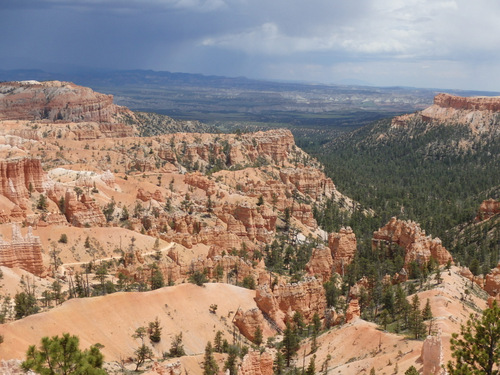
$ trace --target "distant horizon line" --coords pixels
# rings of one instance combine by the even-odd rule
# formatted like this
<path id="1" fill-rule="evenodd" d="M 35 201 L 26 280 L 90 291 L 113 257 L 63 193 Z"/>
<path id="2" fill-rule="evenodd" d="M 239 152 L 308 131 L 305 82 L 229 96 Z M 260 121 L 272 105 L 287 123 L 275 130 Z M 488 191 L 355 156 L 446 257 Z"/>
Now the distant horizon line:
<path id="1" fill-rule="evenodd" d="M 21 73 L 36 72 L 51 75 L 59 75 L 63 77 L 93 74 L 128 72 L 149 72 L 162 74 L 191 76 L 195 76 L 207 78 L 242 80 L 257 82 L 262 82 L 284 84 L 295 84 L 307 86 L 329 86 L 369 88 L 395 89 L 422 90 L 441 92 L 462 92 L 490 94 L 484 96 L 496 96 L 500 95 L 500 91 L 483 90 L 473 89 L 458 89 L 431 87 L 422 87 L 403 85 L 375 85 L 370 83 L 349 78 L 343 79 L 339 82 L 330 82 L 330 83 L 315 81 L 262 78 L 251 78 L 244 76 L 229 76 L 213 74 L 183 72 L 177 71 L 133 68 L 125 69 L 97 68 L 86 67 L 75 70 L 69 70 L 65 72 L 55 72 L 40 68 L 0 69 L 0 73 Z M 26 78 L 22 80 L 39 80 L 43 81 L 44 79 Z M 48 77 L 44 80 L 60 80 Z M 4 81 L 1 77 L 0 81 Z"/>

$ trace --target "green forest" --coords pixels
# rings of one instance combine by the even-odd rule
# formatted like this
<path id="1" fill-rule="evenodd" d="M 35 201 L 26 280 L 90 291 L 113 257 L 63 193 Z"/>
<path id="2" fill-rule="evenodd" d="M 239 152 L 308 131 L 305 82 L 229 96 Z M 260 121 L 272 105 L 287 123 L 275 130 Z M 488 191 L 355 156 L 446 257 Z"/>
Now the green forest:
<path id="1" fill-rule="evenodd" d="M 431 125 L 421 121 L 415 121 L 404 127 L 391 127 L 391 119 L 384 119 L 340 136 L 332 140 L 317 139 L 304 143 L 299 140 L 298 144 L 324 164 L 326 173 L 341 192 L 361 203 L 362 207 L 372 209 L 375 215 L 369 218 L 355 211 L 351 216 L 341 212 L 335 203 L 331 202 L 316 211 L 317 220 L 328 230 L 335 230 L 344 225 L 351 225 L 358 236 L 368 239 L 373 231 L 384 225 L 393 216 L 407 220 L 414 220 L 430 235 L 441 238 L 444 244 L 453 254 L 457 262 L 467 265 L 478 261 L 480 268 L 494 267 L 498 259 L 499 241 L 497 225 L 492 223 L 487 229 L 471 225 L 483 200 L 490 198 L 498 199 L 500 195 L 500 137 L 472 133 L 468 127 L 463 125 Z"/>

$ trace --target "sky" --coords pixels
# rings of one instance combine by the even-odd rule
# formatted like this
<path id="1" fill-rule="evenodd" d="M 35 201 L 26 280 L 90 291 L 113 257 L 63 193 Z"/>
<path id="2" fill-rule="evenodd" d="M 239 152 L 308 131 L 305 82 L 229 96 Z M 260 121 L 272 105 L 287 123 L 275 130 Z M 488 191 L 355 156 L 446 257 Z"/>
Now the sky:
<path id="1" fill-rule="evenodd" d="M 100 69 L 142 69 L 276 80 L 327 83 L 356 83 L 380 86 L 401 86 L 500 91 L 500 0 L 211 0 L 0 0 L 0 69 L 42 69 L 53 72 Z"/>

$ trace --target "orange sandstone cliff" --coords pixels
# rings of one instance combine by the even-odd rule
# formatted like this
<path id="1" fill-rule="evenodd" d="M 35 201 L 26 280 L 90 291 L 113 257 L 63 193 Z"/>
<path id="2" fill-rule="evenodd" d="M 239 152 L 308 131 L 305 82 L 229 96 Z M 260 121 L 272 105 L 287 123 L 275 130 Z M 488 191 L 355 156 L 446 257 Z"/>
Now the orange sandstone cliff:
<path id="1" fill-rule="evenodd" d="M 394 216 L 387 224 L 378 231 L 374 232 L 372 242 L 372 246 L 374 250 L 379 249 L 382 244 L 389 244 L 394 243 L 404 248 L 405 254 L 404 263 L 407 267 L 413 260 L 419 264 L 423 264 L 428 263 L 432 257 L 441 265 L 453 260 L 449 252 L 443 247 L 439 238 L 432 239 L 431 236 L 426 236 L 425 231 L 422 230 L 418 224 L 412 221 L 397 220 Z"/>

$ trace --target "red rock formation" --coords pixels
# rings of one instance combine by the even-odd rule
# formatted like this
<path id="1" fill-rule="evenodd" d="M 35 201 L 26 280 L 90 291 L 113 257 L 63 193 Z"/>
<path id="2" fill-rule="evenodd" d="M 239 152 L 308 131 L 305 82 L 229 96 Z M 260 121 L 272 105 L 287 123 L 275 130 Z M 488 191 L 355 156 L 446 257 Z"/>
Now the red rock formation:
<path id="1" fill-rule="evenodd" d="M 462 97 L 444 93 L 442 93 L 435 96 L 434 101 L 434 105 L 444 108 L 450 108 L 462 110 L 483 111 L 492 111 L 496 112 L 500 111 L 500 97 Z"/>
<path id="2" fill-rule="evenodd" d="M 500 263 L 499 263 L 496 268 L 492 269 L 490 273 L 486 275 L 485 279 L 484 290 L 492 296 L 495 296 L 500 294 Z"/>
<path id="3" fill-rule="evenodd" d="M 153 199 L 159 202 L 163 202 L 165 201 L 163 197 L 162 192 L 158 189 L 153 193 L 148 192 L 141 188 L 139 188 L 136 195 L 136 198 L 144 202 L 147 202 Z"/>
<path id="4" fill-rule="evenodd" d="M 306 266 L 306 271 L 311 275 L 316 276 L 316 275 L 320 276 L 323 281 L 329 280 L 332 274 L 333 270 L 333 260 L 330 248 L 322 247 L 313 249 L 311 257 L 309 261 Z"/>
<path id="5" fill-rule="evenodd" d="M 361 297 L 363 288 L 366 292 L 366 290 L 370 289 L 371 285 L 367 277 L 365 276 L 364 276 L 359 280 L 350 288 L 349 293 L 350 297 L 354 299 L 357 299 Z"/>
<path id="6" fill-rule="evenodd" d="M 489 296 L 487 300 L 488 307 L 491 308 L 492 308 L 495 303 L 499 306 L 500 306 L 500 294 L 495 295 L 497 296 Z"/>
<path id="7" fill-rule="evenodd" d="M 35 225 L 40 226 L 56 225 L 61 226 L 67 226 L 68 224 L 66 217 L 62 214 L 58 212 L 54 213 L 50 213 L 42 215 L 36 222 Z"/>
<path id="8" fill-rule="evenodd" d="M 324 173 L 316 168 L 308 167 L 299 167 L 297 168 L 286 168 L 280 169 L 280 177 L 282 182 L 286 185 L 291 185 L 291 187 L 295 187 L 301 193 L 309 196 L 316 200 L 324 196 L 331 197 L 335 189 L 335 187 L 331 179 L 325 176 Z"/>
<path id="9" fill-rule="evenodd" d="M 416 114 L 399 116 L 393 119 L 392 125 L 396 127 L 405 126 L 415 119 L 433 123 L 463 124 L 468 125 L 476 132 L 488 132 L 492 129 L 491 124 L 496 125 L 496 121 L 495 114 L 500 111 L 500 97 L 463 97 L 447 94 L 439 94 L 435 96 L 433 105 Z"/>
<path id="10" fill-rule="evenodd" d="M 376 250 L 383 244 L 389 244 L 394 243 L 404 248 L 405 252 L 405 266 L 408 266 L 413 260 L 419 264 L 423 264 L 428 263 L 432 257 L 441 265 L 445 264 L 449 261 L 452 261 L 452 258 L 448 251 L 442 246 L 440 238 L 433 239 L 429 236 L 425 236 L 425 231 L 421 230 L 418 224 L 412 221 L 407 221 L 397 220 L 394 216 L 385 226 L 378 231 L 374 232 L 372 242 L 373 249 Z"/>
<path id="11" fill-rule="evenodd" d="M 68 222 L 74 226 L 83 227 L 88 225 L 93 226 L 100 226 L 106 224 L 106 218 L 96 203 L 91 199 L 87 198 L 86 194 L 82 195 L 80 202 L 78 201 L 75 192 L 68 190 L 65 195 L 65 215 Z"/>
<path id="12" fill-rule="evenodd" d="M 255 299 L 257 306 L 275 322 L 279 328 L 284 329 L 286 325 L 286 321 L 292 319 L 294 313 L 299 312 L 303 315 L 306 322 L 310 322 L 316 312 L 323 319 L 326 306 L 326 300 L 325 291 L 321 282 L 313 277 L 302 282 L 276 286 L 273 291 L 266 285 L 258 287 Z"/>
<path id="13" fill-rule="evenodd" d="M 292 217 L 296 218 L 298 220 L 303 224 L 313 229 L 317 229 L 317 223 L 314 217 L 311 206 L 307 204 L 299 203 L 298 204 L 294 202 L 291 208 Z"/>
<path id="14" fill-rule="evenodd" d="M 262 313 L 258 308 L 254 308 L 244 312 L 240 307 L 233 318 L 233 322 L 242 334 L 248 339 L 253 342 L 255 337 L 255 332 L 259 326 L 263 336 L 265 338 L 273 335 L 277 332 L 271 328 L 265 319 Z"/>
<path id="15" fill-rule="evenodd" d="M 355 320 L 360 317 L 361 313 L 361 312 L 358 299 L 351 299 L 351 300 L 348 307 L 346 311 L 345 319 L 346 323 L 349 323 Z"/>
<path id="16" fill-rule="evenodd" d="M 255 151 L 254 157 L 261 155 L 269 156 L 272 160 L 278 163 L 282 162 L 288 158 L 288 155 L 294 145 L 295 145 L 292 133 L 286 129 L 278 129 L 264 132 L 259 131 L 250 135 L 246 134 L 241 137 L 246 141 L 248 150 Z"/>
<path id="17" fill-rule="evenodd" d="M 24 158 L 22 159 L 0 160 L 0 194 L 3 195 L 13 202 L 23 207 L 25 207 L 24 199 L 28 198 L 30 193 L 30 188 L 34 192 L 44 192 L 44 183 L 47 179 L 45 172 L 43 171 L 41 163 L 39 159 L 29 158 Z"/>
<path id="18" fill-rule="evenodd" d="M 244 356 L 242 361 L 238 368 L 238 374 L 243 375 L 273 375 L 273 357 L 272 353 L 268 352 L 267 350 L 262 353 L 258 352 L 260 351 L 251 350 Z"/>
<path id="19" fill-rule="evenodd" d="M 5 266 L 10 268 L 17 267 L 21 268 L 38 276 L 43 276 L 44 270 L 42 256 L 42 248 L 39 236 L 33 235 L 31 226 L 28 229 L 27 235 L 23 238 L 19 226 L 16 224 L 12 224 L 12 238 L 11 243 L 0 238 L 0 265 Z"/>
<path id="20" fill-rule="evenodd" d="M 199 172 L 190 173 L 185 175 L 184 182 L 189 185 L 194 186 L 201 189 L 205 191 L 207 196 L 215 194 L 216 190 L 214 181 L 209 179 L 203 175 Z"/>
<path id="21" fill-rule="evenodd" d="M 470 270 L 466 267 L 461 267 L 458 273 L 462 276 L 474 282 L 480 286 L 482 288 L 484 288 L 484 280 L 482 276 L 474 276 Z"/>
<path id="22" fill-rule="evenodd" d="M 13 222 L 19 222 L 19 223 L 24 221 L 26 217 L 26 214 L 24 210 L 20 207 L 16 205 L 15 205 L 11 211 L 10 216 L 10 221 Z"/>
<path id="23" fill-rule="evenodd" d="M 333 263 L 335 271 L 342 276 L 344 276 L 347 266 L 352 262 L 356 253 L 357 246 L 357 242 L 355 234 L 351 228 L 347 227 L 348 228 L 341 228 L 340 233 L 331 233 L 328 240 L 333 259 Z"/>
<path id="24" fill-rule="evenodd" d="M 443 350 L 441 334 L 439 332 L 437 336 L 427 336 L 422 346 L 421 356 L 421 360 L 423 364 L 423 375 L 438 375 L 446 373 L 442 367 L 444 362 L 443 357 Z"/>
<path id="25" fill-rule="evenodd" d="M 234 218 L 244 226 L 247 236 L 251 241 L 256 240 L 263 242 L 269 243 L 274 236 L 275 224 L 277 215 L 273 215 L 272 211 L 266 211 L 267 220 L 261 215 L 257 207 L 252 207 L 245 202 L 244 202 L 236 206 L 233 213 Z M 229 221 L 228 224 L 228 231 L 232 232 L 229 228 Z"/>
<path id="26" fill-rule="evenodd" d="M 118 123 L 117 119 L 123 115 L 128 115 L 133 117 L 133 113 L 127 109 L 113 104 L 113 96 L 97 93 L 88 88 L 79 86 L 68 82 L 51 81 L 43 82 L 31 81 L 27 82 L 6 82 L 0 84 L 0 120 L 40 120 L 78 122 Z M 133 135 L 132 127 L 127 133 Z M 100 131 L 106 132 L 106 128 Z"/>
<path id="27" fill-rule="evenodd" d="M 490 199 L 482 202 L 479 209 L 478 213 L 475 219 L 476 222 L 487 220 L 496 215 L 500 213 L 500 201 L 494 200 L 495 199 Z"/>
<path id="28" fill-rule="evenodd" d="M 162 145 L 159 150 L 158 152 L 158 156 L 162 159 L 167 161 L 170 163 L 174 164 L 178 161 L 177 160 L 175 152 L 175 149 L 173 149 L 168 145 Z"/>
<path id="29" fill-rule="evenodd" d="M 328 280 L 331 276 L 333 272 L 335 272 L 343 276 L 346 270 L 346 268 L 353 260 L 356 252 L 357 244 L 356 238 L 354 233 L 350 227 L 342 228 L 339 233 L 331 233 L 329 236 L 329 247 L 326 249 L 314 249 L 310 260 L 306 267 L 306 269 L 310 275 L 320 274 L 324 280 Z"/>

